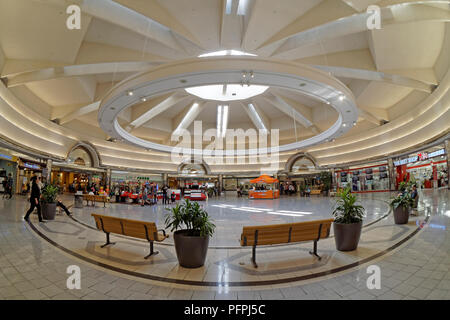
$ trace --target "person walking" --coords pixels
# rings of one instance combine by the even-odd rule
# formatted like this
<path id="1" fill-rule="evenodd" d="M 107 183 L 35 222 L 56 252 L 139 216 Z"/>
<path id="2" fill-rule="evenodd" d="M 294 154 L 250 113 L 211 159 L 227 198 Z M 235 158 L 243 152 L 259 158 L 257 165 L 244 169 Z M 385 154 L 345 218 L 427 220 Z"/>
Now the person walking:
<path id="1" fill-rule="evenodd" d="M 167 189 L 165 185 L 162 188 L 162 204 L 165 205 L 166 203 L 167 193 Z"/>
<path id="2" fill-rule="evenodd" d="M 9 179 L 5 178 L 4 178 L 2 182 L 3 188 L 3 197 L 2 197 L 3 199 L 6 198 L 7 194 L 7 185 L 8 181 L 7 180 Z"/>
<path id="3" fill-rule="evenodd" d="M 31 189 L 30 204 L 31 205 L 24 218 L 25 222 L 29 220 L 29 215 L 33 212 L 34 208 L 37 208 L 38 218 L 39 218 L 39 222 L 43 222 L 42 216 L 41 214 L 40 197 L 39 178 L 35 176 L 34 175 L 31 179 L 32 185 Z"/>
<path id="4" fill-rule="evenodd" d="M 10 172 L 7 179 L 7 185 L 6 183 L 7 188 L 7 192 L 9 195 L 9 199 L 13 198 L 12 197 L 13 181 L 12 175 Z"/>

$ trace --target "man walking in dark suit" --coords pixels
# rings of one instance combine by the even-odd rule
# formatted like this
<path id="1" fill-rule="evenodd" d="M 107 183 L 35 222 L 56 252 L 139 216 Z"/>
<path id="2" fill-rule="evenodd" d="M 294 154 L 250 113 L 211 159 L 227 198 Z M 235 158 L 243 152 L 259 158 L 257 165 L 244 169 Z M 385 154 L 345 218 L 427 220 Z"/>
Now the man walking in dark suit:
<path id="1" fill-rule="evenodd" d="M 30 202 L 31 205 L 24 218 L 25 222 L 29 220 L 29 215 L 33 212 L 34 208 L 37 208 L 39 222 L 43 222 L 42 215 L 41 216 L 40 195 L 40 190 L 37 181 L 39 178 L 35 176 L 34 175 L 31 179 L 32 185 L 31 191 Z"/>

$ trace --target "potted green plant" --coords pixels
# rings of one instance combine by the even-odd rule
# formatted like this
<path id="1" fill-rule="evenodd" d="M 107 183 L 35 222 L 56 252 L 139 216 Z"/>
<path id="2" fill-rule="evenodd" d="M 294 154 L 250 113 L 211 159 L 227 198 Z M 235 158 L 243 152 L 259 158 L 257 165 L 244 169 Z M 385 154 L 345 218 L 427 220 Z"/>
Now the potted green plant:
<path id="1" fill-rule="evenodd" d="M 331 187 L 331 173 L 326 171 L 322 171 L 320 174 L 320 180 L 322 181 L 323 185 L 323 190 L 322 190 L 325 196 L 328 196 L 329 191 Z"/>
<path id="2" fill-rule="evenodd" d="M 391 200 L 390 204 L 393 210 L 393 212 L 395 224 L 407 224 L 409 219 L 410 209 L 413 205 L 414 203 L 414 199 L 412 199 L 409 190 L 406 189 L 405 192 L 404 192 Z"/>
<path id="3" fill-rule="evenodd" d="M 56 199 L 59 189 L 56 185 L 48 184 L 43 187 L 42 192 L 42 210 L 43 218 L 47 220 L 54 220 L 56 212 Z"/>
<path id="4" fill-rule="evenodd" d="M 356 249 L 360 238 L 365 210 L 361 205 L 357 204 L 357 199 L 355 195 L 351 193 L 350 187 L 340 191 L 337 195 L 337 199 L 334 211 L 332 213 L 335 219 L 333 225 L 336 247 L 340 251 L 351 251 Z"/>
<path id="5" fill-rule="evenodd" d="M 406 189 L 407 185 L 406 182 L 402 181 L 401 183 L 400 181 L 398 188 L 400 189 L 398 190 L 402 192 Z"/>
<path id="6" fill-rule="evenodd" d="M 178 260 L 180 265 L 187 268 L 195 268 L 203 266 L 206 258 L 208 248 L 209 238 L 213 235 L 216 226 L 212 223 L 208 214 L 197 202 L 192 202 L 187 199 L 181 204 L 177 204 L 175 207 L 168 209 L 171 213 L 166 216 L 165 222 L 166 228 L 170 228 L 173 233 L 174 230 L 174 242 Z"/>

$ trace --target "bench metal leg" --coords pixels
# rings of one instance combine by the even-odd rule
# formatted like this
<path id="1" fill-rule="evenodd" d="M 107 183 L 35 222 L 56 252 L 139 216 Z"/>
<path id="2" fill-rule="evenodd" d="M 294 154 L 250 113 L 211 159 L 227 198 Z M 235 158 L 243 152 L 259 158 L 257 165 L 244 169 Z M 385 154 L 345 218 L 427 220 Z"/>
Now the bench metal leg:
<path id="1" fill-rule="evenodd" d="M 150 256 L 155 255 L 156 255 L 160 252 L 158 251 L 154 251 L 153 245 L 153 241 L 148 242 L 150 243 L 150 251 L 149 255 L 148 255 L 145 257 L 143 258 L 148 259 Z"/>
<path id="2" fill-rule="evenodd" d="M 256 246 L 253 246 L 252 251 L 252 258 L 251 260 L 255 268 L 259 267 L 258 266 L 256 263 Z"/>
<path id="3" fill-rule="evenodd" d="M 110 242 L 110 238 L 109 233 L 106 233 L 107 241 L 104 245 L 101 246 L 101 248 L 103 248 L 108 245 L 113 245 L 116 243 L 114 242 Z"/>
<path id="4" fill-rule="evenodd" d="M 313 250 L 313 251 L 308 252 L 312 255 L 316 256 L 319 259 L 317 260 L 321 260 L 321 258 L 317 253 L 317 241 L 314 241 Z"/>

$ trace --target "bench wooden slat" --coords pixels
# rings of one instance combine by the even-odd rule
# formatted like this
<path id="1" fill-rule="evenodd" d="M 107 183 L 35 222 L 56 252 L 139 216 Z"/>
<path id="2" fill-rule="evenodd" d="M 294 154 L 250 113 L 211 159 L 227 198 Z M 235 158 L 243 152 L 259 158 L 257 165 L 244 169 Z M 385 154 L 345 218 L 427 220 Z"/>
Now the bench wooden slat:
<path id="1" fill-rule="evenodd" d="M 263 245 L 274 244 L 279 244 L 291 242 L 312 241 L 325 238 L 329 236 L 329 232 L 333 219 L 328 219 L 324 220 L 319 220 L 295 223 L 274 225 L 256 226 L 245 226 L 241 235 L 241 246 L 254 246 L 255 231 L 258 230 L 258 235 L 257 244 Z M 321 231 L 319 236 L 319 226 L 322 225 Z M 289 229 L 290 231 L 290 242 L 289 239 Z"/>
<path id="2" fill-rule="evenodd" d="M 157 230 L 156 224 L 153 222 L 147 222 L 127 219 L 96 214 L 92 214 L 96 222 L 97 229 L 111 233 L 121 234 L 132 237 L 161 242 L 167 238 L 167 236 L 161 235 Z M 149 239 L 147 239 L 147 236 L 144 225 L 147 227 L 148 235 Z M 103 224 L 104 230 L 102 228 L 102 220 Z M 157 233 L 156 239 L 155 237 L 155 233 Z"/>

